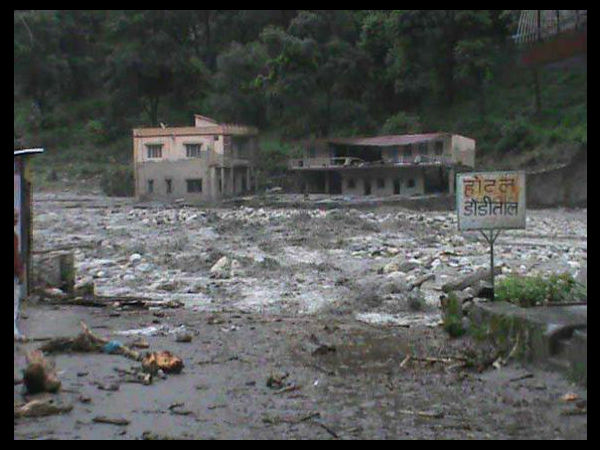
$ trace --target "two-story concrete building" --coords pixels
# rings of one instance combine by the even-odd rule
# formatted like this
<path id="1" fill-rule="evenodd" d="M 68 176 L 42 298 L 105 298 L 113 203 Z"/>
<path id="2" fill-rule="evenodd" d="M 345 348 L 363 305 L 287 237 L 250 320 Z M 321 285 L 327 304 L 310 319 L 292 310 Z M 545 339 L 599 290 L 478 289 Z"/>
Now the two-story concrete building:
<path id="1" fill-rule="evenodd" d="M 220 124 L 210 118 L 195 114 L 195 127 L 185 127 L 137 128 L 133 130 L 133 154 L 135 181 L 135 195 L 138 200 L 167 200 L 184 199 L 190 201 L 213 201 L 251 191 L 255 185 L 253 169 L 253 162 L 256 156 L 258 130 L 253 127 L 238 125 Z"/>
<path id="2" fill-rule="evenodd" d="M 454 193 L 454 174 L 458 171 L 472 169 L 475 164 L 475 140 L 454 134 L 440 133 L 383 136 L 356 138 L 333 138 L 311 142 L 306 148 L 304 158 L 289 160 L 289 168 L 298 175 L 299 190 L 303 192 L 354 195 L 373 195 L 377 196 L 398 195 L 419 195 L 431 193 Z"/>

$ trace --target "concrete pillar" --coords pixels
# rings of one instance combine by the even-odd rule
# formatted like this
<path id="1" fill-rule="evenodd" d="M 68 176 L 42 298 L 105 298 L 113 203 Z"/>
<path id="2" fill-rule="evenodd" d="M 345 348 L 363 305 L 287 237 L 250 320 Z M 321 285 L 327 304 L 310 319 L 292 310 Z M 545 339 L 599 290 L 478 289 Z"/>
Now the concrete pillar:
<path id="1" fill-rule="evenodd" d="M 210 170 L 210 196 L 211 200 L 216 200 L 218 197 L 218 185 L 217 174 L 217 170 L 215 167 L 211 167 Z"/>
<path id="2" fill-rule="evenodd" d="M 220 181 L 221 189 L 220 196 L 223 197 L 225 196 L 226 192 L 226 182 L 225 169 L 226 168 L 222 167 L 220 169 L 220 176 L 221 174 Z"/>

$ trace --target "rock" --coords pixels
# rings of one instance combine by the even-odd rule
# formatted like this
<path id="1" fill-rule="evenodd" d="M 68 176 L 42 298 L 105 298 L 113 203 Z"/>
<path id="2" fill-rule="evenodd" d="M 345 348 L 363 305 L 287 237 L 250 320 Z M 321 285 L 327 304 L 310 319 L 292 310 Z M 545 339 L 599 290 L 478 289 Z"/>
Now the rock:
<path id="1" fill-rule="evenodd" d="M 187 332 L 178 332 L 175 337 L 176 342 L 184 343 L 188 343 L 192 341 L 192 334 Z"/>
<path id="2" fill-rule="evenodd" d="M 229 272 L 231 265 L 229 258 L 223 256 L 212 266 L 210 270 L 210 274 L 211 278 L 226 278 L 229 276 Z"/>
<path id="3" fill-rule="evenodd" d="M 46 296 L 53 298 L 64 298 L 68 295 L 60 289 L 56 288 L 49 288 L 44 290 L 43 289 L 43 294 Z"/>
<path id="4" fill-rule="evenodd" d="M 380 286 L 377 290 L 379 295 L 384 295 L 401 293 L 405 292 L 409 290 L 409 285 L 406 280 L 404 274 L 400 272 L 393 272 L 386 277 L 384 282 Z"/>
<path id="5" fill-rule="evenodd" d="M 132 265 L 134 265 L 140 262 L 142 258 L 141 254 L 135 253 L 129 257 L 129 263 Z"/>
<path id="6" fill-rule="evenodd" d="M 74 288 L 74 294 L 78 296 L 94 296 L 95 294 L 95 285 L 93 281 L 91 280 L 86 280 L 76 284 Z"/>
<path id="7" fill-rule="evenodd" d="M 471 322 L 469 318 L 467 316 L 463 316 L 461 323 L 463 330 L 467 331 L 469 330 L 471 326 Z"/>
<path id="8" fill-rule="evenodd" d="M 399 271 L 399 265 L 397 262 L 393 261 L 384 266 L 382 269 L 382 273 L 387 274 Z"/>
<path id="9" fill-rule="evenodd" d="M 149 272 L 153 269 L 153 265 L 149 263 L 143 263 L 136 266 L 138 271 L 146 273 Z"/>

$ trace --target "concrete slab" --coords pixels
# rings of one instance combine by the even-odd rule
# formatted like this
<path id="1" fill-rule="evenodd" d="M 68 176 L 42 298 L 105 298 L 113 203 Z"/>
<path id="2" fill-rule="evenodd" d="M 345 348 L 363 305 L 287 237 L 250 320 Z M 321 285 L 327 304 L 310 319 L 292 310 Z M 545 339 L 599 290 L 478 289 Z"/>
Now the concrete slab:
<path id="1" fill-rule="evenodd" d="M 474 326 L 485 327 L 494 341 L 508 352 L 517 345 L 517 357 L 525 362 L 552 368 L 559 368 L 580 382 L 587 383 L 587 305 L 580 305 L 522 308 L 507 302 L 481 302 L 473 305 L 469 312 L 469 317 Z"/>

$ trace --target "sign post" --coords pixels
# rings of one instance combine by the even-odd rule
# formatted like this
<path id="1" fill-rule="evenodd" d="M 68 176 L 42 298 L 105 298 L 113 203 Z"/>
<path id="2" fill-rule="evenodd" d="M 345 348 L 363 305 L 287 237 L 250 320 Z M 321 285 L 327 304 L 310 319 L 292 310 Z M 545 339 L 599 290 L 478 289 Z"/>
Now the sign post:
<path id="1" fill-rule="evenodd" d="M 460 231 L 479 230 L 490 246 L 490 261 L 492 292 L 492 299 L 494 299 L 494 244 L 502 229 L 522 229 L 526 228 L 525 179 L 525 171 L 503 171 L 501 172 L 473 172 L 457 174 L 457 181 L 456 206 L 458 218 L 458 227 Z M 484 232 L 489 229 L 489 235 Z"/>

